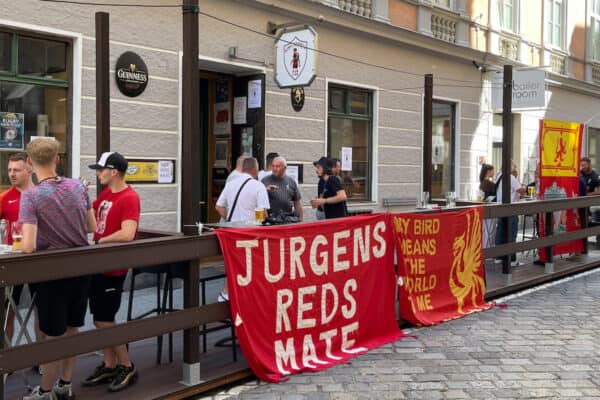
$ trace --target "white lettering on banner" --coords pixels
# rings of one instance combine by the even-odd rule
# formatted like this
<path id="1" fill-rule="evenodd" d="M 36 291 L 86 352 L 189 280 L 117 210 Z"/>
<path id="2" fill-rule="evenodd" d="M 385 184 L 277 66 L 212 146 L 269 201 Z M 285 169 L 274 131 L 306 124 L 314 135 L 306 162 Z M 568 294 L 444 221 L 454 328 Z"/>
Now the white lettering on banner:
<path id="1" fill-rule="evenodd" d="M 344 298 L 348 301 L 349 305 L 342 305 L 341 309 L 342 311 L 342 315 L 347 319 L 353 318 L 357 311 L 356 302 L 355 298 L 349 293 L 351 288 L 353 292 L 357 292 L 357 283 L 355 279 L 351 279 L 345 282 L 343 292 Z"/>
<path id="2" fill-rule="evenodd" d="M 335 360 L 341 360 L 342 358 L 338 356 L 333 355 L 332 352 L 332 338 L 336 336 L 337 334 L 337 329 L 333 329 L 328 331 L 323 332 L 319 335 L 319 339 L 326 342 L 326 354 L 327 358 Z"/>
<path id="3" fill-rule="evenodd" d="M 237 282 L 239 286 L 248 286 L 252 281 L 253 268 L 252 257 L 257 257 L 257 261 L 262 263 L 266 281 L 270 283 L 276 283 L 283 279 L 289 267 L 289 276 L 291 280 L 306 278 L 306 273 L 302 259 L 309 245 L 308 257 L 309 271 L 318 276 L 329 274 L 329 262 L 332 258 L 333 272 L 345 271 L 350 268 L 350 256 L 353 256 L 352 265 L 357 266 L 362 262 L 369 262 L 373 257 L 377 259 L 385 256 L 387 249 L 387 244 L 383 235 L 387 229 L 384 221 L 380 221 L 373 226 L 369 225 L 359 228 L 335 232 L 331 236 L 317 235 L 308 243 L 304 237 L 298 236 L 289 238 L 254 240 L 236 240 L 236 248 L 245 249 L 246 276 L 237 275 Z M 278 262 L 270 257 L 270 249 L 274 253 L 279 253 L 279 265 L 270 265 Z M 272 274 L 272 270 L 278 270 L 276 274 Z M 252 249 L 256 249 L 261 253 L 256 253 Z"/>
<path id="4" fill-rule="evenodd" d="M 252 258 L 251 249 L 259 246 L 258 240 L 245 240 L 243 241 L 236 241 L 236 248 L 245 248 L 246 272 L 246 276 L 244 277 L 237 275 L 237 282 L 239 286 L 247 286 L 251 282 L 252 278 Z"/>
<path id="5" fill-rule="evenodd" d="M 297 329 L 312 328 L 316 326 L 316 318 L 310 318 L 304 319 L 303 315 L 305 311 L 309 311 L 313 309 L 313 302 L 304 302 L 304 295 L 316 294 L 316 287 L 314 284 L 313 286 L 303 287 L 298 290 L 298 306 Z"/>
<path id="6" fill-rule="evenodd" d="M 290 240 L 290 279 L 296 279 L 296 267 L 298 270 L 300 277 L 304 278 L 305 274 L 301 259 L 301 256 L 304 251 L 306 247 L 306 243 L 303 237 L 291 237 Z M 300 244 L 300 248 L 296 248 L 296 244 Z"/>
<path id="7" fill-rule="evenodd" d="M 386 231 L 386 223 L 383 221 L 379 221 L 375 226 L 373 232 L 373 236 L 374 240 L 380 244 L 379 248 L 374 247 L 372 250 L 375 258 L 381 258 L 385 255 L 386 251 L 386 243 L 384 238 L 379 234 Z"/>
<path id="8" fill-rule="evenodd" d="M 349 261 L 340 261 L 339 257 L 347 253 L 347 249 L 346 246 L 340 246 L 339 241 L 346 238 L 350 237 L 350 233 L 349 229 L 344 231 L 334 233 L 333 258 L 333 271 L 336 272 L 342 271 L 348 269 L 350 265 Z"/>
<path id="9" fill-rule="evenodd" d="M 321 324 L 324 325 L 330 322 L 333 318 L 337 310 L 339 303 L 339 296 L 336 287 L 331 283 L 327 283 L 322 286 L 321 303 Z M 332 298 L 333 298 L 331 311 L 328 315 L 327 310 L 327 304 L 330 304 L 327 300 L 327 294 L 331 293 Z"/>
<path id="10" fill-rule="evenodd" d="M 284 266 L 284 262 L 280 261 L 280 270 L 276 275 L 272 275 L 270 271 L 269 264 L 270 266 L 269 259 L 269 247 L 268 240 L 264 238 L 263 242 L 264 254 L 264 271 L 266 280 L 271 283 L 275 283 L 282 279 L 285 271 Z M 280 248 L 283 248 L 284 239 L 280 239 Z M 285 253 L 281 252 L 280 253 L 281 260 L 285 257 Z"/>
<path id="11" fill-rule="evenodd" d="M 315 275 L 320 276 L 327 273 L 328 267 L 328 253 L 325 251 L 320 251 L 319 255 L 322 261 L 319 264 L 317 261 L 317 247 L 320 245 L 327 245 L 327 239 L 322 235 L 317 235 L 314 239 L 311 245 L 310 250 L 310 266 Z"/>
<path id="12" fill-rule="evenodd" d="M 298 370 L 298 361 L 296 357 L 294 338 L 287 338 L 285 348 L 281 339 L 276 340 L 274 344 L 276 366 L 282 375 L 289 375 L 291 372 L 284 367 L 289 366 L 293 369 Z M 340 328 L 341 336 L 340 351 L 349 354 L 354 354 L 367 351 L 368 349 L 361 347 L 353 348 L 357 340 L 348 337 L 353 333 L 358 331 L 359 327 L 358 320 Z M 303 336 L 302 348 L 303 347 L 301 364 L 308 368 L 317 368 L 311 363 L 322 364 L 326 364 L 327 361 L 319 359 L 313 337 L 310 333 Z M 338 328 L 319 333 L 319 341 L 325 341 L 325 356 L 330 359 L 335 360 L 339 360 L 342 358 L 333 354 L 333 337 L 338 336 Z"/>
<path id="13" fill-rule="evenodd" d="M 360 248 L 361 259 L 361 263 L 365 263 L 370 261 L 370 254 L 369 250 L 370 244 L 370 226 L 366 224 L 365 235 L 363 239 L 362 229 L 358 228 L 354 230 L 354 243 L 353 250 L 354 248 L 353 257 L 353 266 L 357 266 L 359 261 L 357 256 Z"/>
<path id="14" fill-rule="evenodd" d="M 292 369 L 299 370 L 296 360 L 295 350 L 293 340 L 293 338 L 288 338 L 284 349 L 283 344 L 280 340 L 275 341 L 276 364 L 279 371 L 284 375 L 288 375 L 292 372 L 284 369 L 284 364 L 290 364 Z"/>
<path id="15" fill-rule="evenodd" d="M 293 301 L 293 294 L 291 290 L 287 289 L 282 289 L 277 291 L 277 301 L 276 324 L 276 333 L 281 333 L 282 329 L 281 325 L 282 319 L 285 326 L 285 331 L 291 331 L 291 325 L 288 314 L 287 310 L 291 305 Z M 287 301 L 283 302 L 284 296 L 285 296 Z"/>
<path id="16" fill-rule="evenodd" d="M 351 354 L 359 353 L 369 350 L 365 348 L 359 348 L 353 349 L 349 348 L 355 344 L 355 339 L 348 339 L 348 335 L 353 332 L 357 331 L 359 327 L 358 321 L 354 322 L 354 323 L 341 327 L 342 335 L 342 341 L 341 350 L 346 353 Z"/>
<path id="17" fill-rule="evenodd" d="M 313 361 L 314 363 L 324 365 L 329 363 L 319 359 L 317 356 L 316 350 L 311 335 L 304 335 L 303 347 L 302 360 L 304 366 L 308 368 L 318 368 L 314 365 L 308 363 Z"/>

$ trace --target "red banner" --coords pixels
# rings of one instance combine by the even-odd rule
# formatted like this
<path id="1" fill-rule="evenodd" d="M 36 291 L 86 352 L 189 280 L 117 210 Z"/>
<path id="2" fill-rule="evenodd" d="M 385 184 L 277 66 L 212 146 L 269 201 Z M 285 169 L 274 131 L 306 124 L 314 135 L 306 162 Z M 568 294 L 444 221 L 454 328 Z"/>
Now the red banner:
<path id="1" fill-rule="evenodd" d="M 580 159 L 583 124 L 548 120 L 540 120 L 540 172 L 539 199 L 561 199 L 579 196 Z M 578 210 L 558 210 L 553 213 L 552 229 L 553 235 L 580 229 L 581 223 Z M 583 240 L 577 240 L 571 242 L 559 244 L 553 247 L 553 255 L 583 252 Z M 539 218 L 539 237 L 545 236 L 545 229 L 544 218 Z M 540 249 L 540 260 L 546 261 L 545 249 Z"/>
<path id="2" fill-rule="evenodd" d="M 432 325 L 460 317 L 473 312 L 491 308 L 492 304 L 485 303 L 484 297 L 485 291 L 484 268 L 482 253 L 482 233 L 483 207 L 473 207 L 468 210 L 430 214 L 414 214 L 410 213 L 394 214 L 392 220 L 396 236 L 399 274 L 403 284 L 399 290 L 400 313 L 401 318 L 415 325 Z"/>
<path id="3" fill-rule="evenodd" d="M 395 319 L 394 302 L 396 281 L 394 272 L 393 235 L 388 214 L 375 214 L 300 225 L 217 230 L 226 265 L 232 316 L 241 348 L 255 375 L 261 380 L 277 382 L 287 375 L 304 371 L 317 371 L 322 370 L 403 336 Z"/>

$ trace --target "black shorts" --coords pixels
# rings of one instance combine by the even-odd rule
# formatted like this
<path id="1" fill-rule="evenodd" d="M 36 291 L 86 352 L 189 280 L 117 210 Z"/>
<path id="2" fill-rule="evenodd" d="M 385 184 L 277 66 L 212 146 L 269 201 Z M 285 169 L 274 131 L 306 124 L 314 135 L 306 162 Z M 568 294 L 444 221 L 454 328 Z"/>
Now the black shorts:
<path id="1" fill-rule="evenodd" d="M 108 276 L 101 274 L 93 275 L 89 293 L 89 298 L 90 310 L 94 320 L 100 322 L 114 322 L 117 313 L 120 307 L 124 281 L 127 275 L 117 276 Z"/>
<path id="2" fill-rule="evenodd" d="M 38 313 L 40 329 L 43 333 L 49 336 L 55 337 L 63 335 L 66 331 L 68 327 L 80 327 L 84 325 L 85 316 L 87 308 L 87 300 L 90 281 L 91 277 L 81 277 L 64 279 L 40 283 L 36 285 L 36 293 L 35 302 L 38 309 Z"/>

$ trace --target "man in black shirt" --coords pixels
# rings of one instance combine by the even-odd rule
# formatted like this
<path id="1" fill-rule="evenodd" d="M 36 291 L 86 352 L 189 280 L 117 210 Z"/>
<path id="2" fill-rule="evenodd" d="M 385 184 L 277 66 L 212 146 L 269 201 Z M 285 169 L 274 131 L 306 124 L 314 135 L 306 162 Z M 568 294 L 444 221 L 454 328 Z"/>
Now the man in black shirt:
<path id="1" fill-rule="evenodd" d="M 585 157 L 581 159 L 581 177 L 583 178 L 585 185 L 585 195 L 600 195 L 600 180 L 598 175 L 591 167 L 591 163 L 589 158 Z"/>
<path id="2" fill-rule="evenodd" d="M 279 156 L 272 160 L 271 167 L 272 174 L 268 175 L 262 179 L 262 183 L 266 186 L 269 198 L 270 208 L 269 213 L 276 218 L 280 215 L 286 216 L 293 215 L 293 210 L 299 221 L 303 221 L 303 213 L 301 201 L 301 194 L 295 181 L 290 177 L 286 175 L 287 164 L 285 158 Z"/>
<path id="3" fill-rule="evenodd" d="M 347 198 L 346 193 L 343 188 L 339 177 L 332 175 L 332 170 L 333 164 L 331 160 L 324 157 L 313 163 L 315 165 L 317 174 L 324 181 L 323 189 L 318 198 L 311 200 L 311 206 L 314 208 L 322 206 L 324 210 L 326 219 L 338 218 L 347 216 L 346 200 Z"/>

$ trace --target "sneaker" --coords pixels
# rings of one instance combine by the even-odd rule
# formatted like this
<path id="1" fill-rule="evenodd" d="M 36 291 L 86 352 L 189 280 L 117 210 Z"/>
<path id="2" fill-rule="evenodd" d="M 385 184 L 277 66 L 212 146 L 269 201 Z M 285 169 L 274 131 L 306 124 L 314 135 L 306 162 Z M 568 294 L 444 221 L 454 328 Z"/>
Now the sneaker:
<path id="1" fill-rule="evenodd" d="M 524 265 L 521 262 L 517 261 L 512 261 L 511 264 L 512 267 L 518 267 Z"/>
<path id="2" fill-rule="evenodd" d="M 39 385 L 35 387 L 34 387 L 30 394 L 23 397 L 23 400 L 59 400 L 54 392 L 55 391 L 43 392 L 42 392 L 40 387 Z"/>
<path id="3" fill-rule="evenodd" d="M 96 367 L 93 373 L 89 376 L 82 382 L 82 386 L 93 386 L 98 385 L 104 383 L 109 383 L 116 377 L 118 372 L 116 368 L 107 368 L 103 362 L 100 366 Z"/>
<path id="4" fill-rule="evenodd" d="M 229 297 L 228 294 L 221 291 L 218 296 L 217 301 L 220 302 L 225 302 L 229 301 Z"/>
<path id="5" fill-rule="evenodd" d="M 137 369 L 133 363 L 131 367 L 127 367 L 120 365 L 116 366 L 117 374 L 107 389 L 111 392 L 114 392 L 122 390 L 135 383 L 138 377 Z"/>
<path id="6" fill-rule="evenodd" d="M 72 388 L 72 383 L 65 384 L 61 384 L 60 381 L 57 381 L 52 391 L 56 394 L 56 398 L 59 400 L 74 400 L 75 398 Z"/>
<path id="7" fill-rule="evenodd" d="M 503 262 L 503 260 L 498 258 L 497 258 L 495 259 L 494 260 L 494 264 L 502 264 Z"/>

